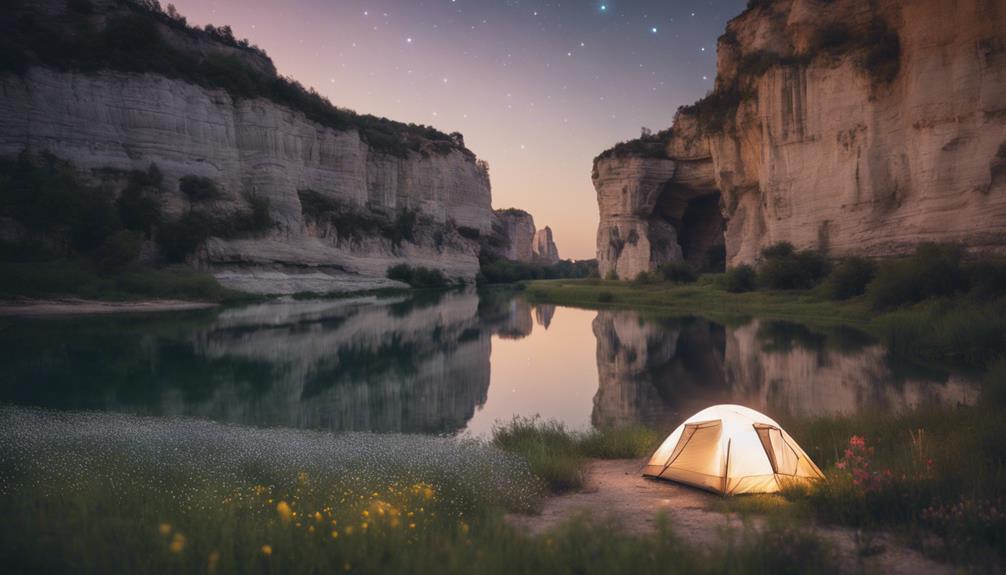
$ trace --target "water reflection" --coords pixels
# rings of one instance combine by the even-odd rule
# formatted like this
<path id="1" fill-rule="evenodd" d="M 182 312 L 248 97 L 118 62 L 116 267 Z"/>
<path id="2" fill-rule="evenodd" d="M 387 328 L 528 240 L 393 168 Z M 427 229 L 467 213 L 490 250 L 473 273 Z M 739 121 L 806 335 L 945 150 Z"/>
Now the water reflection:
<path id="1" fill-rule="evenodd" d="M 219 311 L 142 317 L 59 320 L 0 320 L 0 401 L 68 409 L 100 409 L 170 416 L 188 416 L 254 425 L 417 433 L 488 432 L 494 423 L 518 415 L 560 419 L 573 428 L 634 423 L 668 425 L 712 403 L 739 402 L 774 415 L 815 415 L 872 409 L 894 411 L 926 403 L 971 403 L 976 398 L 973 386 L 960 375 L 910 369 L 893 362 L 880 344 L 853 329 L 812 329 L 798 324 L 757 320 L 726 326 L 698 318 L 649 318 L 632 311 L 592 311 L 529 305 L 523 298 L 459 292 L 411 297 L 275 302 Z"/>

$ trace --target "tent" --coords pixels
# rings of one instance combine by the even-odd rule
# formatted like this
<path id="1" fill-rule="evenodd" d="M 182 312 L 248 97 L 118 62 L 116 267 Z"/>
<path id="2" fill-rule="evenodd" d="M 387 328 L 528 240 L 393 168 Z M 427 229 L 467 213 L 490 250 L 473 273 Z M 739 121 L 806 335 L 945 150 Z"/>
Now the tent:
<path id="1" fill-rule="evenodd" d="M 754 410 L 739 405 L 717 405 L 703 410 L 689 418 L 670 435 L 655 452 L 643 472 L 644 476 L 676 481 L 725 495 L 752 493 L 769 493 L 778 491 L 785 485 L 821 479 L 825 476 L 787 432 L 770 418 Z"/>

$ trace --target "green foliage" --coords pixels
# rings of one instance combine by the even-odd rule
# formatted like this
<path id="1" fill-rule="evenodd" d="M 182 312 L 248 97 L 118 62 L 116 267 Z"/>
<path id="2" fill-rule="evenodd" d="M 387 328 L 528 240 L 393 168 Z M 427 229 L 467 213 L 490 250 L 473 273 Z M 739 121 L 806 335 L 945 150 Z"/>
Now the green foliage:
<path id="1" fill-rule="evenodd" d="M 418 211 L 404 208 L 396 212 L 393 219 L 384 213 L 365 207 L 359 207 L 336 198 L 331 198 L 313 190 L 299 190 L 298 194 L 303 215 L 308 219 L 318 223 L 333 225 L 339 238 L 360 241 L 368 237 L 381 236 L 391 240 L 393 245 L 399 247 L 403 241 L 416 242 L 415 232 L 419 219 Z"/>
<path id="2" fill-rule="evenodd" d="M 827 278 L 823 285 L 823 290 L 826 297 L 832 300 L 841 301 L 864 294 L 876 271 L 876 265 L 871 261 L 864 258 L 853 257 L 844 259 L 836 264 Z"/>
<path id="3" fill-rule="evenodd" d="M 248 295 L 222 287 L 213 276 L 184 266 L 174 266 L 158 269 L 129 266 L 110 276 L 107 271 L 88 259 L 74 259 L 37 262 L 0 262 L 0 297 L 24 297 L 69 296 L 103 300 L 124 300 L 156 298 L 218 302 L 235 302 L 249 299 Z"/>
<path id="4" fill-rule="evenodd" d="M 143 241 L 143 235 L 135 231 L 122 230 L 107 237 L 95 255 L 95 260 L 101 270 L 105 273 L 112 273 L 120 271 L 136 261 L 139 257 Z"/>
<path id="5" fill-rule="evenodd" d="M 757 278 L 756 273 L 753 267 L 747 264 L 743 264 L 727 270 L 723 277 L 723 288 L 730 293 L 742 293 L 754 291 L 757 285 Z"/>
<path id="6" fill-rule="evenodd" d="M 785 493 L 785 497 L 803 505 L 812 513 L 825 521 L 865 528 L 897 526 L 914 532 L 934 552 L 953 559 L 973 561 L 983 553 L 1002 553 L 1006 539 L 1006 515 L 996 509 L 1006 489 L 1006 425 L 997 406 L 984 396 L 977 407 L 925 408 L 894 414 L 884 411 L 867 411 L 857 414 L 789 420 L 781 422 L 830 479 L 807 489 L 795 489 Z M 853 460 L 847 455 L 850 451 L 858 459 Z M 984 513 L 976 513 L 977 508 L 984 507 Z"/>
<path id="7" fill-rule="evenodd" d="M 653 429 L 641 426 L 608 427 L 581 432 L 570 431 L 562 423 L 555 421 L 543 421 L 538 418 L 516 417 L 507 424 L 494 426 L 492 433 L 493 443 L 504 450 L 516 453 L 527 459 L 533 472 L 544 480 L 553 492 L 557 493 L 581 487 L 583 483 L 583 468 L 588 458 L 613 459 L 633 459 L 648 456 L 658 447 L 663 435 Z"/>
<path id="8" fill-rule="evenodd" d="M 663 279 L 675 283 L 693 283 L 697 281 L 699 275 L 691 265 L 683 261 L 671 262 L 661 265 L 658 272 Z"/>
<path id="9" fill-rule="evenodd" d="M 597 303 L 612 303 L 615 299 L 613 294 L 609 291 L 602 291 L 597 294 Z"/>
<path id="10" fill-rule="evenodd" d="M 213 235 L 216 227 L 216 220 L 211 216 L 201 212 L 189 211 L 173 222 L 166 222 L 160 227 L 158 235 L 158 242 L 165 259 L 170 262 L 183 262 L 201 246 L 207 239 Z"/>
<path id="11" fill-rule="evenodd" d="M 457 229 L 458 234 L 467 239 L 474 240 L 479 240 L 481 236 L 481 233 L 479 229 L 465 226 L 459 226 Z"/>
<path id="12" fill-rule="evenodd" d="M 691 105 L 682 106 L 678 112 L 694 116 L 701 130 L 714 133 L 723 131 L 735 118 L 741 102 L 744 96 L 740 87 L 735 83 L 728 87 L 716 89 Z"/>
<path id="13" fill-rule="evenodd" d="M 271 214 L 271 204 L 268 198 L 254 194 L 250 194 L 246 196 L 246 200 L 250 207 L 250 211 L 246 215 L 240 216 L 237 225 L 239 233 L 245 233 L 255 235 L 259 235 L 264 233 L 271 229 L 274 224 Z"/>
<path id="14" fill-rule="evenodd" d="M 160 204 L 151 194 L 158 191 L 162 180 L 161 173 L 155 164 L 151 164 L 147 172 L 131 172 L 127 186 L 116 201 L 119 218 L 124 228 L 142 233 L 149 237 L 153 230 L 162 222 L 162 214 Z"/>
<path id="15" fill-rule="evenodd" d="M 907 258 L 887 261 L 881 264 L 867 290 L 867 294 L 873 308 L 877 310 L 884 310 L 920 302 L 929 298 L 950 296 L 967 288 L 968 279 L 962 266 L 962 251 L 958 246 L 934 244 L 920 244 L 912 255 Z"/>
<path id="16" fill-rule="evenodd" d="M 559 493 L 583 486 L 585 458 L 578 446 L 577 438 L 560 422 L 516 417 L 508 424 L 495 426 L 492 433 L 493 444 L 503 449 L 520 455 L 527 460 L 534 474 L 543 479 L 553 492 Z"/>
<path id="17" fill-rule="evenodd" d="M 190 175 L 181 178 L 179 181 L 179 190 L 193 203 L 212 201 L 221 198 L 221 193 L 215 182 L 208 178 Z"/>
<path id="18" fill-rule="evenodd" d="M 67 251 L 90 251 L 101 245 L 107 236 L 119 228 L 118 217 L 109 191 L 81 183 L 70 165 L 46 154 L 37 158 L 23 152 L 16 161 L 0 160 L 0 214 L 22 223 L 36 239 L 54 240 L 66 246 Z"/>
<path id="19" fill-rule="evenodd" d="M 504 259 L 483 259 L 480 271 L 487 284 L 509 284 L 523 281 L 543 279 L 586 278 L 597 274 L 597 265 L 596 260 L 583 260 L 577 261 L 563 260 L 550 265 L 534 262 L 523 262 Z"/>
<path id="20" fill-rule="evenodd" d="M 636 139 L 620 142 L 603 152 L 595 158 L 594 162 L 609 158 L 628 157 L 626 156 L 649 158 L 667 158 L 666 146 L 673 135 L 673 127 L 655 134 L 645 134 Z"/>
<path id="21" fill-rule="evenodd" d="M 617 281 L 620 279 L 617 273 L 618 272 L 613 269 L 614 270 L 609 270 L 605 275 L 604 279 L 607 281 Z"/>
<path id="22" fill-rule="evenodd" d="M 791 290 L 796 289 L 809 289 L 816 286 L 828 273 L 828 261 L 818 253 L 810 250 L 795 251 L 791 244 L 784 242 L 769 247 L 763 250 L 761 259 L 757 265 L 757 274 L 758 284 L 764 288 L 771 289 Z"/>
<path id="23" fill-rule="evenodd" d="M 422 267 L 413 267 L 406 264 L 399 264 L 392 267 L 387 270 L 387 277 L 390 279 L 403 282 L 416 289 L 449 287 L 450 283 L 441 270 Z"/>

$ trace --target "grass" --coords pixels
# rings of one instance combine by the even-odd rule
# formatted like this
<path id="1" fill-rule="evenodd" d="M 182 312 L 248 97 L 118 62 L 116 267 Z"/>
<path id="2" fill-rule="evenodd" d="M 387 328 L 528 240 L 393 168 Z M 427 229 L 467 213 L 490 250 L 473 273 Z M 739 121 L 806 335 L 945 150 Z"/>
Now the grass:
<path id="1" fill-rule="evenodd" d="M 335 437 L 304 432 L 254 430 L 212 424 L 99 415 L 61 415 L 7 408 L 0 411 L 7 432 L 0 441 L 0 453 L 4 458 L 0 496 L 1 559 L 7 573 L 65 572 L 86 573 L 515 573 L 838 573 L 835 553 L 813 535 L 778 523 L 765 529 L 735 531 L 713 550 L 689 546 L 662 520 L 654 534 L 634 537 L 605 522 L 578 517 L 541 536 L 532 536 L 504 521 L 504 509 L 523 508 L 536 489 L 523 462 L 488 445 L 464 440 L 365 435 Z"/>
<path id="2" fill-rule="evenodd" d="M 509 423 L 495 427 L 492 434 L 493 444 L 509 452 L 518 454 L 528 462 L 533 472 L 544 481 L 552 492 L 559 493 L 580 488 L 584 482 L 584 468 L 588 458 L 613 459 L 640 458 L 649 455 L 659 444 L 663 437 L 656 431 L 642 426 L 596 429 L 585 432 L 571 432 L 560 422 L 517 417 Z"/>
<path id="3" fill-rule="evenodd" d="M 83 259 L 40 262 L 0 262 L 0 298 L 25 297 L 33 298 L 56 297 L 75 297 L 111 301 L 130 301 L 146 299 L 169 299 L 229 303 L 252 300 L 253 296 L 221 286 L 212 275 L 181 265 L 153 268 L 135 266 L 112 275 L 103 275 L 91 261 Z"/>

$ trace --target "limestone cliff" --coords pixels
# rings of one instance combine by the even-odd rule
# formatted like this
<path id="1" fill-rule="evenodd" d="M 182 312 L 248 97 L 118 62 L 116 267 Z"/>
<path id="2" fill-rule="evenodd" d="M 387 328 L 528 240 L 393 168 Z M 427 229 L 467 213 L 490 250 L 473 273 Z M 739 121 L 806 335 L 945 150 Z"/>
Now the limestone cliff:
<path id="1" fill-rule="evenodd" d="M 533 216 L 524 210 L 511 208 L 503 210 L 496 210 L 495 214 L 500 224 L 506 245 L 499 255 L 504 258 L 514 261 L 529 262 L 536 262 L 549 265 L 559 261 L 559 253 L 553 238 L 552 230 L 549 226 L 537 231 Z"/>
<path id="2" fill-rule="evenodd" d="M 665 262 L 684 258 L 696 265 L 715 260 L 724 243 L 728 265 L 753 262 L 766 245 L 788 240 L 797 247 L 819 249 L 834 257 L 853 255 L 879 257 L 903 254 L 922 241 L 956 242 L 975 252 L 1006 252 L 1006 5 L 997 0 L 777 0 L 761 2 L 730 22 L 719 42 L 716 88 L 708 97 L 679 111 L 673 129 L 614 147 L 596 159 L 593 177 L 599 202 L 598 259 L 602 275 L 614 271 L 625 280 Z"/>
<path id="3" fill-rule="evenodd" d="M 502 254 L 504 258 L 515 261 L 531 261 L 533 256 L 533 243 L 536 230 L 533 218 L 527 211 L 511 208 L 497 211 L 494 213 L 502 225 L 507 242 L 507 245 Z"/>
<path id="4" fill-rule="evenodd" d="M 554 264 L 560 260 L 558 249 L 554 241 L 553 234 L 551 227 L 548 226 L 535 232 L 533 239 L 532 250 L 537 260 L 547 264 Z"/>
<path id="5" fill-rule="evenodd" d="M 75 165 L 85 176 L 113 185 L 112 176 L 157 165 L 165 181 L 157 199 L 167 218 L 178 217 L 191 207 L 178 187 L 185 176 L 199 176 L 213 181 L 222 193 L 206 210 L 224 214 L 245 211 L 248 196 L 267 199 L 273 225 L 265 233 L 250 237 L 211 238 L 189 261 L 214 273 L 226 285 L 254 292 L 287 293 L 302 291 L 324 292 L 401 285 L 384 278 L 388 267 L 400 263 L 442 269 L 448 277 L 472 281 L 478 270 L 478 241 L 457 230 L 489 231 L 493 224 L 489 176 L 485 165 L 465 148 L 460 135 L 447 136 L 430 128 L 402 124 L 338 109 L 292 82 L 279 78 L 266 55 L 215 31 L 212 35 L 124 0 L 95 2 L 92 13 L 78 14 L 62 0 L 44 0 L 23 9 L 36 11 L 31 24 L 47 31 L 48 37 L 34 30 L 10 32 L 11 42 L 21 49 L 11 67 L 0 66 L 0 156 L 14 157 L 23 151 L 48 152 Z M 72 48 L 56 58 L 32 43 L 61 34 L 68 45 L 89 34 L 111 46 L 124 37 L 134 43 L 94 61 L 81 62 Z M 346 221 L 313 213 L 303 200 L 305 191 L 318 202 L 352 213 L 358 219 L 394 222 L 404 214 L 410 226 L 405 234 L 350 233 Z M 234 84 L 220 67 L 248 74 L 250 86 Z M 137 40 L 130 27 L 141 26 L 153 45 Z M 164 58 L 133 57 L 147 50 Z M 149 61 L 154 70 L 132 69 Z"/>

